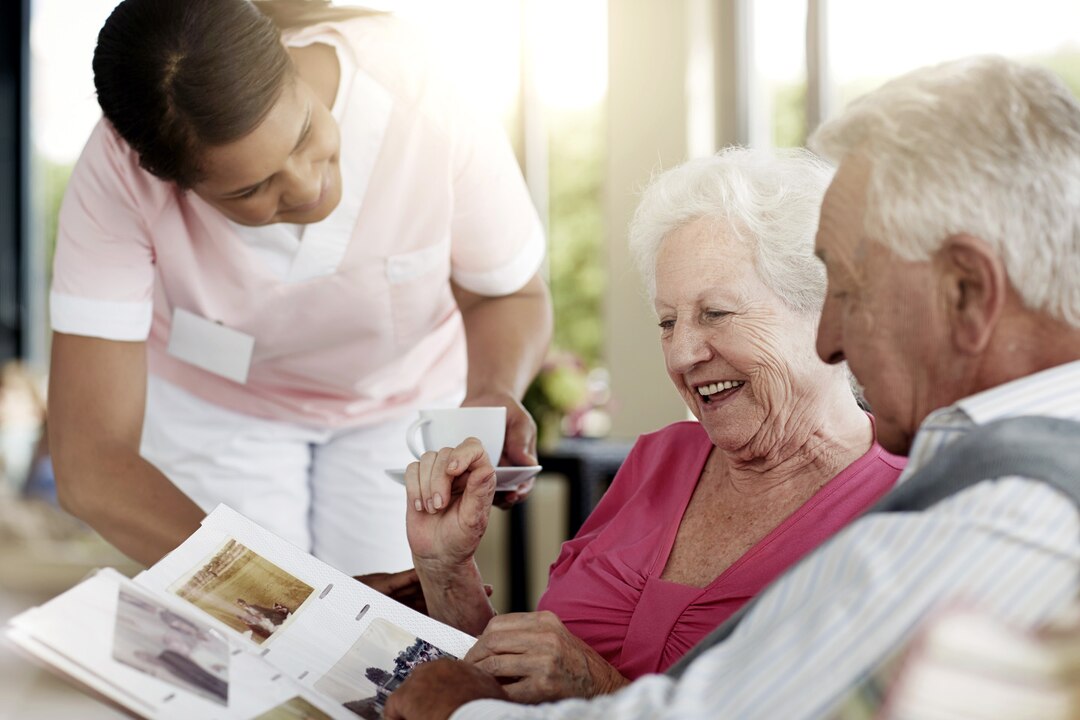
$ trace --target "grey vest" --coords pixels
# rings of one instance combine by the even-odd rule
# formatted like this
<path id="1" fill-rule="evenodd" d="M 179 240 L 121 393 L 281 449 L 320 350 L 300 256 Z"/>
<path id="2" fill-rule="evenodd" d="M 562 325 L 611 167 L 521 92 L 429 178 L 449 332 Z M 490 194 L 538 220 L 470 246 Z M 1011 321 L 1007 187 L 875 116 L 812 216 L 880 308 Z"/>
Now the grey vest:
<path id="1" fill-rule="evenodd" d="M 1080 510 L 1080 422 L 1044 417 L 1021 417 L 1001 420 L 973 428 L 939 452 L 923 467 L 866 512 L 911 512 L 924 510 L 944 499 L 982 481 L 1015 475 L 1046 482 L 1070 498 Z M 678 678 L 699 655 L 728 638 L 757 601 L 756 597 L 703 639 L 667 671 L 667 675 Z"/>

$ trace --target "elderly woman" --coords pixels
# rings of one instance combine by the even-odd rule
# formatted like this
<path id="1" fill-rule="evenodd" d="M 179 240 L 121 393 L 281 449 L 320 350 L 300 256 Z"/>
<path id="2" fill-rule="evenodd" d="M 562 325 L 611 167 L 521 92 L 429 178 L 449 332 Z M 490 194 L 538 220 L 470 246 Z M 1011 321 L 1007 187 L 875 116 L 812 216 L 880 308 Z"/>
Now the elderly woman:
<path id="1" fill-rule="evenodd" d="M 426 455 L 407 469 L 409 539 L 431 615 L 481 636 L 466 658 L 505 681 L 510 696 L 525 703 L 607 692 L 642 674 L 664 670 L 783 571 L 862 512 L 891 488 L 905 463 L 876 444 L 872 419 L 857 405 L 845 368 L 823 364 L 814 351 L 815 332 L 826 286 L 823 269 L 812 253 L 818 210 L 832 172 L 803 150 L 777 153 L 732 149 L 713 157 L 692 161 L 658 176 L 645 192 L 631 229 L 630 242 L 654 304 L 668 375 L 698 421 L 677 423 L 640 438 L 599 505 L 574 539 L 564 544 L 537 612 L 494 617 L 472 556 L 486 526 L 494 483 L 492 466 L 474 441 Z"/>

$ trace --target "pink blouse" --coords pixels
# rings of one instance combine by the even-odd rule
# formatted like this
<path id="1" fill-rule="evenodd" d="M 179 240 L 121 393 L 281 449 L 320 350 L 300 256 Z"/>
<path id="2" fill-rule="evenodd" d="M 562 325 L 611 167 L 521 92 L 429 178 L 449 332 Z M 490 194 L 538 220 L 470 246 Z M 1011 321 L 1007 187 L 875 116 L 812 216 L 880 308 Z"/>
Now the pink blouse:
<path id="1" fill-rule="evenodd" d="M 907 461 L 876 445 L 825 485 L 821 490 L 703 589 L 661 579 L 685 511 L 713 446 L 702 426 L 695 422 L 680 422 L 639 438 L 608 491 L 574 539 L 565 543 L 558 558 L 551 567 L 549 585 L 537 608 L 554 612 L 573 634 L 585 641 L 628 678 L 666 670 L 700 640 L 791 565 L 850 522 L 892 488 Z"/>

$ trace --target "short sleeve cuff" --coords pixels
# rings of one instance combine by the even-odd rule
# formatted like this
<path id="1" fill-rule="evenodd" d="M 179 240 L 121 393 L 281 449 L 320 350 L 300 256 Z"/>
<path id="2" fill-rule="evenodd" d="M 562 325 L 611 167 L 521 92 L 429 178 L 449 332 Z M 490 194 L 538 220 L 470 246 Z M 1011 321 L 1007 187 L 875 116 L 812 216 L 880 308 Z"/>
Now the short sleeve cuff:
<path id="1" fill-rule="evenodd" d="M 487 296 L 505 296 L 520 290 L 538 271 L 545 255 L 546 247 L 544 232 L 538 218 L 529 237 L 524 246 L 510 262 L 501 267 L 481 272 L 470 272 L 457 269 L 452 270 L 452 279 L 464 289 L 477 294 Z"/>
<path id="2" fill-rule="evenodd" d="M 50 313 L 52 330 L 62 333 L 121 341 L 145 341 L 149 336 L 153 315 L 153 302 L 124 302 L 82 298 L 52 291 L 50 295 Z"/>

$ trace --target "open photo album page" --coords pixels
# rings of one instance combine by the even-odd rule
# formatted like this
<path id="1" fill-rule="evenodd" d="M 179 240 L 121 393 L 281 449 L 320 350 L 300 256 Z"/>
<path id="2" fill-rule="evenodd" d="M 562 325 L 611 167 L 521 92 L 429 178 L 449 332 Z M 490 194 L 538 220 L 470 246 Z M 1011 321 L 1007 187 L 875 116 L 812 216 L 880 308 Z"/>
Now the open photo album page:
<path id="1" fill-rule="evenodd" d="M 31 655 L 109 700 L 144 718 L 380 718 L 387 698 L 418 664 L 441 657 L 463 657 L 475 639 L 412 610 L 323 563 L 224 506 L 217 507 L 189 539 L 154 566 L 130 580 L 111 570 L 100 571 L 59 597 L 12 620 L 7 637 Z"/>

